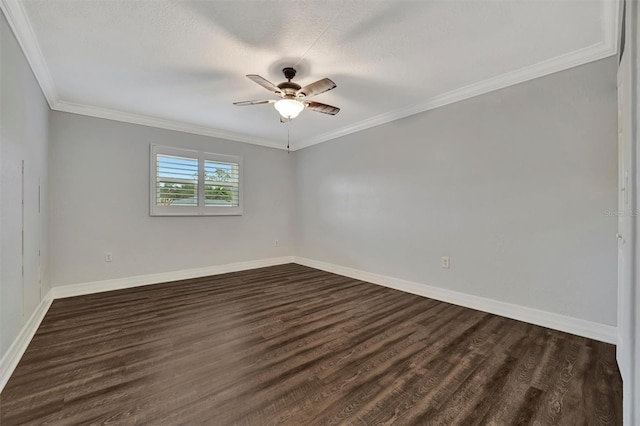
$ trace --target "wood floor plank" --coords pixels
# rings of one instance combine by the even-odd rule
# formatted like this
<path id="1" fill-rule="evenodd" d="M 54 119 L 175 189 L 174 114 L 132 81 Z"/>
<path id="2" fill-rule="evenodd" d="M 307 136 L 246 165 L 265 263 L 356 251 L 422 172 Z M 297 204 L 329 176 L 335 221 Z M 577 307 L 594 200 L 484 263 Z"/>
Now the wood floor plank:
<path id="1" fill-rule="evenodd" d="M 3 426 L 39 424 L 68 425 L 76 424 L 163 425 L 194 424 L 221 425 L 526 425 L 621 425 L 621 382 L 612 345 L 409 294 L 294 264 L 265 268 L 57 300 L 53 304 L 0 397 L 0 422 Z"/>

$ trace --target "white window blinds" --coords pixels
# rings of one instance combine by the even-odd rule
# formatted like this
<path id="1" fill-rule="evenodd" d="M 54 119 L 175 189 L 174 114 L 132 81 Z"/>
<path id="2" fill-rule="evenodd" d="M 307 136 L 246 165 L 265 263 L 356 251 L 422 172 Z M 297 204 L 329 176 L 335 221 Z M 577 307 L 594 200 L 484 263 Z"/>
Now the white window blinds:
<path id="1" fill-rule="evenodd" d="M 214 206 L 239 207 L 239 163 L 224 162 L 209 160 L 205 160 L 204 165 L 205 204 L 205 206 Z"/>
<path id="2" fill-rule="evenodd" d="M 157 169 L 156 178 L 156 204 L 163 206 L 198 206 L 198 159 L 185 157 L 158 154 L 156 157 L 156 165 Z"/>
<path id="3" fill-rule="evenodd" d="M 241 157 L 216 154 L 155 145 L 151 145 L 151 215 L 238 215 L 242 213 L 241 168 Z"/>

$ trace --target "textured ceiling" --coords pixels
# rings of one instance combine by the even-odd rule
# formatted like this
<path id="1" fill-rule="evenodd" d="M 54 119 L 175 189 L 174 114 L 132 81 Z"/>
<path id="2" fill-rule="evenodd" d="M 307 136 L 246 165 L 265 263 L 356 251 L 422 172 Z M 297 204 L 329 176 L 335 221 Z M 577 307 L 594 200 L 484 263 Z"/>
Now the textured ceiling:
<path id="1" fill-rule="evenodd" d="M 53 109 L 69 111 L 279 147 L 286 146 L 286 129 L 272 105 L 236 107 L 234 101 L 275 98 L 267 91 L 246 78 L 244 74 L 259 74 L 276 84 L 284 80 L 281 67 L 297 64 L 298 74 L 295 81 L 302 85 L 329 76 L 339 87 L 313 99 L 342 108 L 336 117 L 306 110 L 290 124 L 292 145 L 298 148 L 492 90 L 614 54 L 618 2 L 614 0 L 406 1 L 234 1 L 0 0 Z"/>

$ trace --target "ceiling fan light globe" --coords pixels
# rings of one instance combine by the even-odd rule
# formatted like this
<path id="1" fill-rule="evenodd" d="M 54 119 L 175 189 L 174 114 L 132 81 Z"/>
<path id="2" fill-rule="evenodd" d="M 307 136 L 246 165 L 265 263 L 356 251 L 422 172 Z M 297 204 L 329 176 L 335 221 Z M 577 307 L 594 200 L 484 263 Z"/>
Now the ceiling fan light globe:
<path id="1" fill-rule="evenodd" d="M 275 109 L 279 112 L 281 116 L 288 119 L 292 119 L 298 116 L 300 112 L 304 109 L 304 104 L 298 100 L 292 99 L 282 99 L 277 101 L 274 105 Z"/>

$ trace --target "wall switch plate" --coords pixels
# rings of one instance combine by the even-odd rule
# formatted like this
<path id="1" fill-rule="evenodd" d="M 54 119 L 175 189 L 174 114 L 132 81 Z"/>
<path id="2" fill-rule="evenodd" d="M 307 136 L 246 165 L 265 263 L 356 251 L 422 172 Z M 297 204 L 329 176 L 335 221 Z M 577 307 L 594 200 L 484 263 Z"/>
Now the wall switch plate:
<path id="1" fill-rule="evenodd" d="M 105 262 L 112 262 L 112 254 L 111 252 L 107 252 L 106 254 L 105 252 Z"/>
<path id="2" fill-rule="evenodd" d="M 442 268 L 449 269 L 450 267 L 450 257 L 446 256 L 443 256 L 441 259 L 441 266 Z"/>

